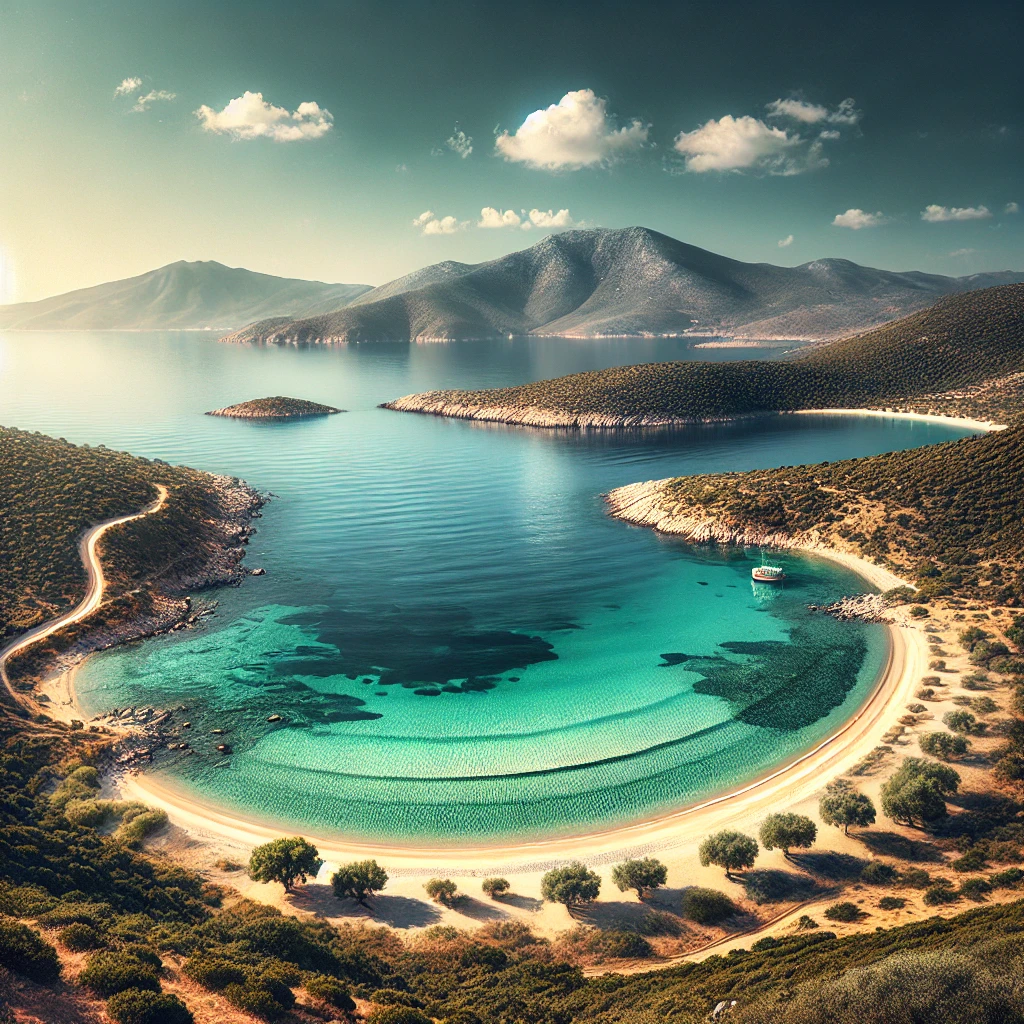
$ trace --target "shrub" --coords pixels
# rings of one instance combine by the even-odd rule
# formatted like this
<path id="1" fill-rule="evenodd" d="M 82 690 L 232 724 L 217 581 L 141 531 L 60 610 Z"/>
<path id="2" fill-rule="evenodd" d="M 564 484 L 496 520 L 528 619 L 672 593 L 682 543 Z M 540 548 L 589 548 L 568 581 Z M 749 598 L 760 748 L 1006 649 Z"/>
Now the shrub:
<path id="1" fill-rule="evenodd" d="M 733 879 L 733 870 L 748 869 L 752 867 L 759 852 L 757 841 L 750 837 L 733 830 L 725 830 L 704 839 L 699 848 L 699 855 L 702 866 L 713 864 L 724 867 L 727 878 Z"/>
<path id="2" fill-rule="evenodd" d="M 598 929 L 591 929 L 585 946 L 589 952 L 608 958 L 622 959 L 629 958 L 642 958 L 650 956 L 653 951 L 649 943 L 641 936 L 635 932 L 619 929 L 602 930 Z"/>
<path id="3" fill-rule="evenodd" d="M 259 984 L 240 983 L 231 983 L 223 989 L 223 996 L 234 1006 L 265 1020 L 274 1021 L 284 1016 L 288 1008 L 276 999 L 269 989 Z"/>
<path id="4" fill-rule="evenodd" d="M 160 983 L 156 968 L 133 955 L 119 951 L 103 951 L 93 954 L 87 961 L 85 967 L 79 975 L 79 984 L 106 998 L 130 988 L 160 992 Z"/>
<path id="5" fill-rule="evenodd" d="M 600 876 L 590 870 L 582 862 L 574 862 L 563 867 L 552 869 L 543 876 L 541 884 L 542 895 L 545 900 L 563 904 L 568 907 L 581 905 L 593 901 L 599 894 L 601 882 Z"/>
<path id="6" fill-rule="evenodd" d="M 1024 879 L 1024 871 L 1016 867 L 1012 867 L 993 873 L 989 879 L 994 888 L 1016 888 Z"/>
<path id="7" fill-rule="evenodd" d="M 805 849 L 810 848 L 816 839 L 817 827 L 811 819 L 803 815 L 788 812 L 769 814 L 762 824 L 759 832 L 761 844 L 768 850 L 781 849 L 786 859 L 791 857 L 790 850 L 794 847 Z"/>
<path id="8" fill-rule="evenodd" d="M 983 726 L 979 728 L 979 724 L 973 714 L 964 710 L 948 711 L 943 717 L 943 723 L 954 732 L 962 734 L 975 734 L 982 730 Z"/>
<path id="9" fill-rule="evenodd" d="M 474 943 L 466 948 L 461 955 L 460 962 L 462 967 L 484 966 L 497 971 L 507 965 L 509 958 L 507 953 L 498 946 L 482 943 Z"/>
<path id="10" fill-rule="evenodd" d="M 943 905 L 955 902 L 959 899 L 959 895 L 947 879 L 936 879 L 925 891 L 923 899 L 925 904 L 929 906 Z"/>
<path id="11" fill-rule="evenodd" d="M 428 896 L 436 902 L 448 905 L 454 902 L 457 892 L 457 887 L 456 883 L 449 879 L 431 878 L 424 886 Z"/>
<path id="12" fill-rule="evenodd" d="M 712 888 L 692 887 L 683 892 L 682 909 L 684 916 L 698 924 L 707 925 L 714 925 L 738 913 L 737 905 L 725 894 Z"/>
<path id="13" fill-rule="evenodd" d="M 986 855 L 984 849 L 980 847 L 974 847 L 953 861 L 951 865 L 956 872 L 973 872 L 982 870 L 987 867 Z"/>
<path id="14" fill-rule="evenodd" d="M 990 881 L 980 877 L 976 877 L 964 880 L 961 884 L 959 891 L 961 895 L 976 902 L 982 902 L 992 890 L 993 886 Z"/>
<path id="15" fill-rule="evenodd" d="M 106 945 L 103 936 L 92 925 L 76 922 L 66 926 L 58 934 L 58 939 L 65 948 L 73 952 L 81 952 L 98 949 Z"/>
<path id="16" fill-rule="evenodd" d="M 257 847 L 253 850 L 248 867 L 249 876 L 256 882 L 280 882 L 288 892 L 297 880 L 304 883 L 308 876 L 316 876 L 323 862 L 319 858 L 317 848 L 301 837 L 279 838 Z"/>
<path id="17" fill-rule="evenodd" d="M 193 1016 L 186 1006 L 176 995 L 152 992 L 148 990 L 129 989 L 113 995 L 107 1004 L 107 1014 L 115 1024 L 193 1024 Z"/>
<path id="18" fill-rule="evenodd" d="M 355 1004 L 346 985 L 330 975 L 314 974 L 305 981 L 304 988 L 308 995 L 317 1000 L 336 1008 L 350 1012 L 355 1009 Z"/>
<path id="19" fill-rule="evenodd" d="M 667 877 L 667 868 L 663 863 L 653 858 L 627 860 L 613 868 L 612 881 L 620 891 L 635 890 L 640 900 L 649 892 L 665 884 Z"/>
<path id="20" fill-rule="evenodd" d="M 188 958 L 182 969 L 184 974 L 203 987 L 213 990 L 220 990 L 231 984 L 243 984 L 246 979 L 246 971 L 237 963 L 226 958 L 202 954 Z"/>
<path id="21" fill-rule="evenodd" d="M 967 753 L 970 743 L 964 736 L 946 732 L 933 732 L 921 737 L 920 744 L 922 751 L 927 754 L 943 760 L 948 760 L 963 756 Z"/>
<path id="22" fill-rule="evenodd" d="M 868 862 L 861 871 L 861 880 L 869 884 L 880 885 L 891 884 L 896 881 L 898 874 L 897 870 L 891 865 L 882 861 L 874 860 Z"/>
<path id="23" fill-rule="evenodd" d="M 830 920 L 838 922 L 850 923 L 859 919 L 863 913 L 857 905 L 848 901 L 842 901 L 833 904 L 826 908 L 823 915 Z"/>
<path id="24" fill-rule="evenodd" d="M 508 893 L 512 887 L 507 879 L 496 877 L 492 878 L 485 878 L 482 883 L 482 891 L 492 899 L 496 899 Z"/>
<path id="25" fill-rule="evenodd" d="M 0 965 L 14 973 L 43 984 L 58 980 L 61 973 L 61 965 L 56 949 L 37 932 L 29 927 L 9 918 L 0 918 Z"/>
<path id="26" fill-rule="evenodd" d="M 420 1010 L 412 1007 L 400 1006 L 385 1006 L 371 1012 L 366 1019 L 366 1024 L 434 1024 L 434 1022 Z"/>
<path id="27" fill-rule="evenodd" d="M 754 942 L 751 946 L 751 952 L 761 952 L 773 949 L 783 945 L 782 940 L 771 936 L 767 936 Z"/>
<path id="28" fill-rule="evenodd" d="M 906 900 L 900 897 L 886 896 L 880 899 L 878 905 L 880 909 L 887 911 L 901 909 L 906 905 Z"/>
<path id="29" fill-rule="evenodd" d="M 909 612 L 910 616 L 916 618 L 924 618 L 928 616 L 929 612 L 927 608 L 921 605 L 915 605 L 910 607 Z"/>
<path id="30" fill-rule="evenodd" d="M 330 878 L 335 897 L 341 898 L 352 898 L 364 905 L 368 896 L 384 889 L 388 881 L 388 876 L 374 859 L 342 865 Z"/>
<path id="31" fill-rule="evenodd" d="M 928 887 L 931 883 L 931 878 L 927 871 L 923 869 L 914 867 L 911 867 L 900 870 L 898 874 L 898 883 L 909 888 L 923 889 Z"/>

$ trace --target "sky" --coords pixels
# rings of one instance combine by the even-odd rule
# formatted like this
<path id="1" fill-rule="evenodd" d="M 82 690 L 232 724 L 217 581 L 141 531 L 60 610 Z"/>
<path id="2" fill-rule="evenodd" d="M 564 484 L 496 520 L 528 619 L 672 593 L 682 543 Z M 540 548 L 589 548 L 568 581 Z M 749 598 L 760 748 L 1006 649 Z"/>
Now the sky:
<path id="1" fill-rule="evenodd" d="M 4 0 L 0 16 L 0 302 L 24 301 L 140 273 L 180 259 L 209 260 L 290 277 L 377 284 L 439 260 L 482 261 L 525 247 L 555 230 L 640 224 L 737 259 L 795 265 L 829 255 L 879 267 L 956 275 L 1024 267 L 1024 75 L 1020 52 L 1022 3 L 627 3 L 359 2 Z"/>

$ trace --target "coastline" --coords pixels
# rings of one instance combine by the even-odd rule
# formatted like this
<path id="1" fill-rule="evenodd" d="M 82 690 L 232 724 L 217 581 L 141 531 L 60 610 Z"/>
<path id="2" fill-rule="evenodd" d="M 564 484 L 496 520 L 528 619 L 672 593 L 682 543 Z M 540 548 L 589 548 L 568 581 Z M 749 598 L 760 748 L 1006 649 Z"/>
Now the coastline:
<path id="1" fill-rule="evenodd" d="M 497 870 L 516 875 L 535 873 L 577 857 L 594 864 L 607 863 L 622 856 L 660 851 L 685 852 L 712 829 L 750 824 L 771 809 L 805 800 L 821 789 L 825 772 L 831 777 L 842 774 L 873 750 L 911 697 L 929 658 L 923 634 L 908 623 L 888 624 L 890 642 L 887 663 L 860 708 L 835 731 L 810 749 L 744 784 L 691 805 L 652 818 L 595 832 L 501 845 L 450 847 L 421 847 L 357 841 L 303 831 L 330 866 L 357 858 L 376 857 L 400 874 L 427 875 L 443 870 L 457 876 Z M 120 795 L 166 811 L 173 823 L 187 830 L 197 840 L 231 855 L 297 830 L 251 820 L 208 804 L 171 783 L 140 771 L 126 775 L 117 782 Z M 836 553 L 834 558 L 874 584 L 885 571 L 856 558 Z M 819 556 L 834 557 L 829 552 L 815 551 Z"/>
<path id="2" fill-rule="evenodd" d="M 383 409 L 449 418 L 553 429 L 580 429 L 665 428 L 729 423 L 774 416 L 801 415 L 829 415 L 891 418 L 938 424 L 982 432 L 1005 430 L 1006 425 L 971 418 L 938 414 L 894 411 L 885 409 L 827 408 L 788 410 L 705 417 L 677 417 L 640 414 L 626 416 L 603 413 L 576 413 L 560 410 L 526 406 L 472 405 L 450 400 L 451 392 L 434 391 L 406 396 L 381 404 Z"/>

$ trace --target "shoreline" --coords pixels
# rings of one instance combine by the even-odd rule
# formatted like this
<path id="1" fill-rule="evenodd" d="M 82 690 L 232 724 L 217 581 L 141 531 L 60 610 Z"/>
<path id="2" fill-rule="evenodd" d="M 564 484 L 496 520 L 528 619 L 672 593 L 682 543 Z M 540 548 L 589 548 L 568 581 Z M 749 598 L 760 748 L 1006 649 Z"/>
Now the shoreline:
<path id="1" fill-rule="evenodd" d="M 704 417 L 677 417 L 642 414 L 620 415 L 601 413 L 574 413 L 561 410 L 527 406 L 471 405 L 446 400 L 450 393 L 434 391 L 406 396 L 380 404 L 380 409 L 457 419 L 553 429 L 597 429 L 668 428 L 732 423 L 751 419 L 795 415 L 828 415 L 890 418 L 937 424 L 981 432 L 1002 431 L 1007 425 L 967 417 L 928 413 L 901 412 L 884 409 L 854 408 L 784 410 Z"/>
<path id="2" fill-rule="evenodd" d="M 316 844 L 325 863 L 336 864 L 357 858 L 376 857 L 400 874 L 427 875 L 443 870 L 457 876 L 500 870 L 509 874 L 528 874 L 577 857 L 597 865 L 640 851 L 674 850 L 694 844 L 710 831 L 757 817 L 778 806 L 794 804 L 821 789 L 826 770 L 832 777 L 842 774 L 876 747 L 916 688 L 929 656 L 922 632 L 906 623 L 888 624 L 889 646 L 887 661 L 872 688 L 854 714 L 819 743 L 748 782 L 698 802 L 655 817 L 594 832 L 511 843 L 439 847 L 394 845 L 301 831 L 304 836 Z M 185 828 L 198 841 L 236 853 L 300 829 L 247 819 L 232 811 L 205 803 L 199 796 L 141 771 L 123 776 L 117 783 L 120 795 L 166 811 L 172 823 Z M 887 571 L 842 553 L 812 551 L 816 556 L 829 557 L 855 570 L 873 585 Z"/>

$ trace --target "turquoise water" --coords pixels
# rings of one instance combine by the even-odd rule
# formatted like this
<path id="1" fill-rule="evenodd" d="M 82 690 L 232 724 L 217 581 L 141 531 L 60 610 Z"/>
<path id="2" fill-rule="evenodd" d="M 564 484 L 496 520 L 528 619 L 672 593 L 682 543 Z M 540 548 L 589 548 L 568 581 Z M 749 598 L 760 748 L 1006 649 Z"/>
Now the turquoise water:
<path id="1" fill-rule="evenodd" d="M 0 334 L 1 422 L 242 477 L 273 494 L 247 558 L 268 574 L 216 595 L 219 611 L 200 628 L 90 658 L 78 678 L 80 699 L 90 713 L 128 704 L 188 705 L 195 756 L 165 752 L 156 770 L 215 804 L 308 831 L 400 843 L 459 844 L 591 831 L 665 812 L 747 780 L 821 740 L 856 709 L 870 688 L 886 655 L 884 630 L 811 615 L 805 607 L 865 588 L 849 571 L 822 560 L 788 554 L 785 589 L 757 588 L 749 578 L 756 552 L 700 550 L 606 518 L 600 495 L 615 486 L 653 477 L 837 459 L 947 440 L 965 432 L 942 426 L 883 419 L 788 417 L 662 432 L 572 433 L 527 430 L 391 413 L 375 407 L 381 401 L 425 388 L 505 385 L 600 366 L 669 358 L 738 358 L 750 351 L 690 349 L 681 341 L 523 339 L 488 343 L 360 346 L 323 351 L 241 349 L 200 334 Z M 263 424 L 204 417 L 205 410 L 269 394 L 287 394 L 341 406 L 349 412 L 324 419 Z M 226 728 L 233 755 L 217 755 L 212 728 Z"/>

